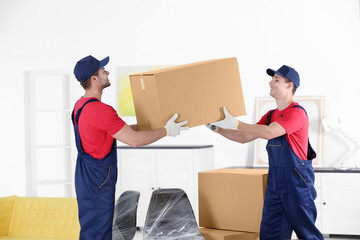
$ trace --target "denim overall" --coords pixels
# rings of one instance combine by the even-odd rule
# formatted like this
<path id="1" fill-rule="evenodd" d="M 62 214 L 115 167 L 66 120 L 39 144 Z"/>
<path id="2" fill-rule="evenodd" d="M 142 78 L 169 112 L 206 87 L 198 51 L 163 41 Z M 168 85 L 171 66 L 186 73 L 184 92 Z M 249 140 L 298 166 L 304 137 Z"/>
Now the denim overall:
<path id="1" fill-rule="evenodd" d="M 302 160 L 294 153 L 287 140 L 285 135 L 269 140 L 266 147 L 269 159 L 269 166 L 268 179 L 264 203 L 262 220 L 260 230 L 260 240 L 276 240 L 291 239 L 293 229 L 300 239 L 313 240 L 323 239 L 322 235 L 315 225 L 317 211 L 314 201 L 317 195 L 314 186 L 314 172 L 312 166 L 312 159 L 316 158 L 316 154 L 308 141 L 308 151 L 307 156 L 309 160 Z M 267 116 L 267 126 L 271 121 L 271 116 L 274 110 Z M 298 107 L 302 109 L 306 112 L 301 106 L 296 105 L 292 107 Z"/>
<path id="2" fill-rule="evenodd" d="M 112 227 L 114 210 L 115 192 L 115 186 L 117 178 L 117 163 L 116 140 L 114 139 L 113 145 L 111 151 L 102 159 L 95 159 L 83 150 L 79 133 L 78 124 L 79 118 L 84 107 L 86 104 L 99 100 L 95 99 L 90 99 L 78 110 L 74 122 L 74 110 L 72 113 L 72 120 L 74 128 L 76 145 L 78 152 L 75 174 L 75 187 L 77 198 L 79 214 L 79 220 L 81 228 L 80 235 L 80 240 L 112 240 Z"/>

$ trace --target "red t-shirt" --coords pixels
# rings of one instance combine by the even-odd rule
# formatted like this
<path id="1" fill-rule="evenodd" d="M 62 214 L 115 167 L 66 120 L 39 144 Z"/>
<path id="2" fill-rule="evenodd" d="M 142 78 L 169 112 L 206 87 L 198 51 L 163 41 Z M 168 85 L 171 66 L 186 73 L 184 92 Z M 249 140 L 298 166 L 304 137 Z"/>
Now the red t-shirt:
<path id="1" fill-rule="evenodd" d="M 81 140 L 82 146 L 85 152 L 90 154 L 93 158 L 97 159 L 101 159 L 105 157 L 111 150 L 114 139 L 112 136 L 120 130 L 126 124 L 118 115 L 114 109 L 110 106 L 99 101 L 95 101 L 87 104 L 83 109 L 80 116 L 78 124 L 79 132 Z M 81 97 L 76 103 L 74 109 L 74 118 L 79 108 L 80 108 L 91 98 L 87 98 Z"/>
<path id="2" fill-rule="evenodd" d="M 284 128 L 286 132 L 286 137 L 289 144 L 292 149 L 297 156 L 303 160 L 307 160 L 308 141 L 308 137 L 309 121 L 307 116 L 304 110 L 298 107 L 291 108 L 294 106 L 299 104 L 295 103 L 290 104 L 287 108 L 281 111 L 280 112 L 277 108 L 273 113 L 271 118 L 271 122 L 276 122 L 280 124 Z M 260 120 L 257 124 L 266 125 L 266 118 L 271 110 L 265 114 Z"/>

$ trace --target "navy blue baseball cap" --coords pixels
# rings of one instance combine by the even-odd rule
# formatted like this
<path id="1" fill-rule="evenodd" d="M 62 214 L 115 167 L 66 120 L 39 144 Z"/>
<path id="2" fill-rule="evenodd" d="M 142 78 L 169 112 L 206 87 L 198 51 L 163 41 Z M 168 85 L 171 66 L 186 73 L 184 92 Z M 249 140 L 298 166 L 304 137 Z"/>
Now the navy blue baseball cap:
<path id="1" fill-rule="evenodd" d="M 94 56 L 88 55 L 90 56 L 85 57 L 78 61 L 74 69 L 74 74 L 76 78 L 78 81 L 83 82 L 90 78 L 96 71 L 104 67 L 109 61 L 109 56 L 105 58 L 100 61 L 93 57 Z"/>
<path id="2" fill-rule="evenodd" d="M 285 77 L 287 78 L 298 88 L 300 84 L 300 78 L 298 73 L 295 69 L 290 67 L 286 65 L 284 65 L 281 67 L 276 71 L 269 68 L 266 71 L 268 75 L 273 76 L 274 76 L 275 73 L 283 77 Z"/>

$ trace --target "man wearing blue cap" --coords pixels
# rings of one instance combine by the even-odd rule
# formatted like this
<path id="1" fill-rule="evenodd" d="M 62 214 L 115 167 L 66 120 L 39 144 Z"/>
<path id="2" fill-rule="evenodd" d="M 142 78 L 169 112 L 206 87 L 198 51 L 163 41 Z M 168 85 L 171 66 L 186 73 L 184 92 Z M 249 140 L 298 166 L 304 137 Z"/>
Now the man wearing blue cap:
<path id="1" fill-rule="evenodd" d="M 267 149 L 269 161 L 269 169 L 267 186 L 265 196 L 260 233 L 260 240 L 275 240 L 290 239 L 293 230 L 300 239 L 314 240 L 323 239 L 322 235 L 315 225 L 316 215 L 317 214 L 315 205 L 316 191 L 314 187 L 314 173 L 311 160 L 317 157 L 309 142 L 308 137 L 309 121 L 305 109 L 293 100 L 293 96 L 300 83 L 299 75 L 296 70 L 283 64 L 277 71 L 268 68 L 266 72 L 272 77 L 270 83 L 270 95 L 276 100 L 277 108 L 268 112 L 255 124 L 247 124 L 236 119 L 224 107 L 225 119 L 217 122 L 208 124 L 207 127 L 227 138 L 236 142 L 245 143 L 261 138 L 268 140 Z"/>
<path id="2" fill-rule="evenodd" d="M 187 121 L 176 123 L 177 113 L 172 117 L 163 128 L 151 131 L 137 131 L 137 125 L 128 125 L 120 118 L 112 107 L 100 101 L 104 89 L 111 85 L 108 78 L 109 72 L 104 68 L 109 61 L 109 56 L 100 61 L 90 55 L 78 61 L 74 69 L 74 74 L 77 79 L 85 90 L 85 95 L 78 100 L 75 105 L 72 114 L 72 120 L 74 128 L 76 144 L 78 152 L 75 174 L 75 186 L 78 204 L 80 227 L 81 225 L 80 239 L 85 240 L 112 240 L 112 227 L 114 210 L 115 190 L 115 186 L 117 178 L 117 162 L 116 139 L 134 147 L 146 145 L 154 142 L 166 136 L 175 136 L 179 135 L 181 130 L 189 129 L 183 126 Z"/>

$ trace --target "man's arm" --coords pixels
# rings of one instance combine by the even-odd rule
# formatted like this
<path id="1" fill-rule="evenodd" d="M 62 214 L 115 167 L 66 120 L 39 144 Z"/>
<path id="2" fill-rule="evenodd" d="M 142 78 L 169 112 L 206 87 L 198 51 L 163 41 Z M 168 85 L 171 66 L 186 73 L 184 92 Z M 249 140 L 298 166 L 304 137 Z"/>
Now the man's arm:
<path id="1" fill-rule="evenodd" d="M 115 134 L 112 136 L 116 139 L 133 147 L 138 147 L 150 144 L 166 136 L 170 136 L 174 137 L 180 134 L 181 130 L 188 130 L 190 127 L 182 127 L 189 122 L 188 121 L 184 121 L 177 123 L 174 121 L 178 118 L 178 114 L 176 112 L 168 121 L 164 127 L 154 130 L 150 130 L 138 131 L 136 124 L 130 126 L 126 124 Z"/>
<path id="2" fill-rule="evenodd" d="M 117 133 L 113 135 L 114 138 L 120 141 L 133 147 L 138 147 L 150 144 L 166 136 L 166 132 L 165 128 L 162 128 L 154 130 L 137 131 L 133 129 L 135 125 L 130 125 L 125 124 Z"/>
<path id="3" fill-rule="evenodd" d="M 286 132 L 284 128 L 279 124 L 276 122 L 271 123 L 269 126 L 265 125 L 253 124 L 249 124 L 239 121 L 237 129 L 229 129 L 219 128 L 218 133 L 227 138 L 230 140 L 242 143 L 246 143 L 254 140 L 258 138 L 269 139 L 271 139 L 285 134 Z"/>

